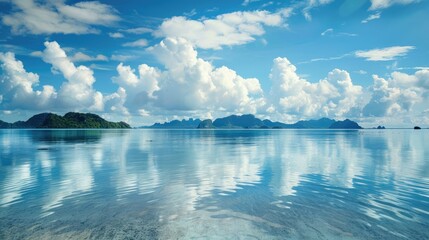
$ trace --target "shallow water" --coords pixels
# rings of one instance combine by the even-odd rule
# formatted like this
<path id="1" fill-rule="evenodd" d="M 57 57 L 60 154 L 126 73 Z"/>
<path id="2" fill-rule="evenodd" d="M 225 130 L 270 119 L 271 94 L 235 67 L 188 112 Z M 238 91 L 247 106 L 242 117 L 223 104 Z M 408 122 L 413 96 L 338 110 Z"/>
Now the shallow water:
<path id="1" fill-rule="evenodd" d="M 429 132 L 425 130 L 349 130 L 117 130 L 0 130 L 0 239 L 62 239 L 67 238 L 122 239 L 126 238 L 149 239 L 336 239 L 429 239 Z"/>

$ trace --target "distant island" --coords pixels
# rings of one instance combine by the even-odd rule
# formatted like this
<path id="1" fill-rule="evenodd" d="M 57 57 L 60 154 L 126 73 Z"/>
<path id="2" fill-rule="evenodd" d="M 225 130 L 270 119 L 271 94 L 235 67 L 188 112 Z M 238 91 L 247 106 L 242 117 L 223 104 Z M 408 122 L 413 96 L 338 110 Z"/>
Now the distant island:
<path id="1" fill-rule="evenodd" d="M 84 113 L 70 112 L 62 116 L 52 113 L 43 113 L 35 115 L 26 121 L 18 121 L 14 123 L 8 123 L 0 120 L 0 128 L 58 128 L 99 128 L 97 129 L 106 128 L 131 128 L 130 125 L 124 122 L 110 122 L 106 120 L 95 114 L 89 113 Z"/>
<path id="2" fill-rule="evenodd" d="M 263 120 L 260 119 L 251 114 L 246 114 L 244 115 L 232 115 L 227 117 L 215 119 L 213 122 L 211 119 L 202 120 L 198 119 L 180 120 L 175 120 L 163 123 L 156 123 L 150 126 L 145 126 L 140 128 L 163 129 L 363 129 L 357 123 L 348 119 L 342 121 L 338 121 L 327 118 L 323 118 L 316 120 L 299 121 L 293 124 L 287 124 L 280 122 L 273 122 L 267 119 Z"/>

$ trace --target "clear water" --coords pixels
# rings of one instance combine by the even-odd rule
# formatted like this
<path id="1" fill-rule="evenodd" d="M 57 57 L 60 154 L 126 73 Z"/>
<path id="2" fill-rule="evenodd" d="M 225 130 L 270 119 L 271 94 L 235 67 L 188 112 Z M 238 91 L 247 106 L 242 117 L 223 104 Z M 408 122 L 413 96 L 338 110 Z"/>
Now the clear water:
<path id="1" fill-rule="evenodd" d="M 87 238 L 102 239 L 350 239 L 429 239 L 429 132 L 425 130 L 370 130 L 348 131 L 304 130 L 233 130 L 229 131 L 167 130 L 0 130 L 0 239 L 83 239 Z"/>

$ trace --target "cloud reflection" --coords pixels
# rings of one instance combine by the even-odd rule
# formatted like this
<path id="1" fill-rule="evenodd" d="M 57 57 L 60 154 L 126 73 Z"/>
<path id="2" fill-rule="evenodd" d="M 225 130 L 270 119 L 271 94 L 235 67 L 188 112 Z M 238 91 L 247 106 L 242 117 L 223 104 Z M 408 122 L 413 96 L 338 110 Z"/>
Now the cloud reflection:
<path id="1" fill-rule="evenodd" d="M 346 131 L 302 130 L 253 131 L 243 130 L 217 131 L 146 130 L 114 131 L 103 130 L 87 132 L 22 131 L 17 134 L 0 134 L 2 160 L 0 182 L 1 207 L 9 208 L 24 203 L 40 207 L 40 213 L 45 217 L 67 207 L 85 206 L 85 202 L 98 202 L 107 206 L 127 206 L 132 203 L 136 212 L 146 212 L 149 207 L 155 211 L 159 221 L 168 229 L 179 221 L 192 219 L 196 216 L 201 219 L 212 220 L 213 211 L 226 213 L 216 216 L 227 221 L 231 208 L 223 199 L 239 199 L 250 191 L 252 195 L 251 202 L 270 198 L 271 203 L 258 202 L 256 208 L 275 207 L 284 213 L 293 202 L 313 194 L 326 197 L 319 202 L 327 201 L 331 204 L 345 203 L 349 197 L 353 197 L 356 205 L 352 209 L 376 221 L 398 219 L 410 221 L 421 221 L 421 215 L 427 214 L 429 210 L 414 203 L 415 199 L 409 196 L 419 196 L 420 201 L 428 202 L 428 194 L 421 185 L 422 180 L 428 182 L 429 152 L 425 145 L 429 137 L 421 133 L 396 130 L 382 132 L 375 130 Z M 244 201 L 241 208 L 234 210 L 234 214 L 244 221 L 257 221 L 266 224 L 279 224 L 255 213 L 243 211 L 249 203 Z M 411 213 L 405 210 L 408 206 L 414 206 Z M 327 199 L 328 194 L 336 199 Z"/>

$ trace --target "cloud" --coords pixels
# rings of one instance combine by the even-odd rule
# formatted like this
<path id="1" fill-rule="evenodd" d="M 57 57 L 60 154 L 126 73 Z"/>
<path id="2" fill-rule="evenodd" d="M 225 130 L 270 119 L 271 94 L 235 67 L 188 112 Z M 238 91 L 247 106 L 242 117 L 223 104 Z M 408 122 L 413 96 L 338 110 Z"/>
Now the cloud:
<path id="1" fill-rule="evenodd" d="M 42 57 L 43 54 L 42 51 L 34 51 L 30 53 L 30 56 L 37 57 Z"/>
<path id="2" fill-rule="evenodd" d="M 111 56 L 111 60 L 117 61 L 120 62 L 125 62 L 129 60 L 131 60 L 137 58 L 135 55 L 128 55 L 118 54 L 114 54 Z"/>
<path id="3" fill-rule="evenodd" d="M 259 0 L 244 0 L 242 4 L 244 6 L 246 6 L 251 3 L 254 2 L 261 1 Z"/>
<path id="4" fill-rule="evenodd" d="M 144 47 L 148 46 L 148 41 L 145 39 L 141 39 L 131 42 L 124 43 L 123 46 L 128 47 Z"/>
<path id="5" fill-rule="evenodd" d="M 93 26 L 110 26 L 121 20 L 115 9 L 108 5 L 95 1 L 83 2 L 79 2 L 73 5 L 68 5 L 61 1 L 49 1 L 41 3 L 30 0 L 23 1 L 19 0 L 12 0 L 13 8 L 12 13 L 3 16 L 2 21 L 4 25 L 10 26 L 13 34 L 51 34 L 55 33 L 72 34 L 77 34 L 98 33 L 98 30 Z"/>
<path id="6" fill-rule="evenodd" d="M 52 86 L 48 85 L 44 85 L 41 90 L 33 90 L 39 83 L 39 75 L 26 71 L 22 62 L 15 59 L 15 55 L 10 52 L 6 53 L 0 53 L 0 59 L 2 74 L 0 77 L 0 109 L 5 110 L 25 109 L 36 110 L 45 109 L 49 108 L 54 99 L 56 99 L 57 94 Z"/>
<path id="7" fill-rule="evenodd" d="M 94 90 L 92 86 L 95 81 L 92 70 L 82 65 L 77 67 L 73 63 L 67 56 L 65 52 L 56 41 L 52 42 L 44 42 L 45 48 L 42 57 L 43 61 L 52 65 L 52 70 L 61 72 L 67 81 L 62 84 L 58 93 L 58 103 L 62 108 L 74 110 L 85 109 L 95 111 L 99 111 L 103 110 L 103 95 L 99 92 Z"/>
<path id="8" fill-rule="evenodd" d="M 407 55 L 407 53 L 416 48 L 413 46 L 393 46 L 395 47 L 390 47 L 379 49 L 375 49 L 364 51 L 356 51 L 355 54 L 356 57 L 364 58 L 368 61 L 387 61 L 394 60 L 398 57 Z"/>
<path id="9" fill-rule="evenodd" d="M 256 36 L 261 36 L 265 33 L 264 26 L 287 26 L 285 21 L 291 15 L 291 9 L 287 8 L 274 13 L 266 11 L 236 12 L 219 15 L 215 19 L 193 20 L 183 17 L 175 17 L 165 20 L 161 25 L 153 34 L 157 37 L 171 37 L 176 38 L 178 37 L 186 39 L 196 47 L 206 49 L 220 49 L 224 46 L 229 46 L 245 44 L 254 41 Z"/>
<path id="10" fill-rule="evenodd" d="M 420 2 L 420 0 L 371 0 L 371 5 L 370 10 L 375 10 L 384 9 L 389 7 L 393 5 L 405 5 Z"/>
<path id="11" fill-rule="evenodd" d="M 265 3 L 260 7 L 263 8 L 273 5 L 275 3 L 272 1 L 270 1 Z"/>
<path id="12" fill-rule="evenodd" d="M 211 63 L 199 58 L 192 44 L 183 38 L 168 38 L 148 49 L 149 53 L 153 54 L 165 70 L 159 69 L 143 64 L 138 67 L 138 74 L 129 66 L 119 64 L 117 68 L 118 75 L 112 80 L 125 90 L 121 97 L 125 97 L 124 106 L 132 112 L 148 112 L 153 113 L 170 112 L 185 112 L 190 111 L 203 113 L 219 111 L 250 113 L 255 113 L 257 107 L 263 104 L 262 91 L 258 80 L 253 78 L 246 79 L 240 76 L 234 71 L 226 67 L 215 68 Z"/>
<path id="13" fill-rule="evenodd" d="M 334 30 L 331 28 L 326 29 L 323 33 L 322 31 L 321 36 L 324 36 L 328 34 L 333 33 Z"/>
<path id="14" fill-rule="evenodd" d="M 109 60 L 107 56 L 100 54 L 97 55 L 93 57 L 81 52 L 76 52 L 73 56 L 69 57 L 70 61 L 75 62 L 86 62 L 103 61 L 107 61 Z M 43 58 L 43 52 L 41 51 L 35 51 L 30 53 L 30 56 Z M 70 50 L 73 51 L 73 50 L 74 49 Z"/>
<path id="15" fill-rule="evenodd" d="M 99 54 L 96 56 L 92 57 L 86 54 L 81 52 L 78 52 L 74 54 L 70 59 L 72 62 L 80 62 L 97 61 L 108 61 L 108 57 L 105 56 L 101 54 Z"/>
<path id="16" fill-rule="evenodd" d="M 140 34 L 149 33 L 153 32 L 153 30 L 149 28 L 142 27 L 136 28 L 135 28 L 123 30 L 120 31 L 132 34 Z"/>
<path id="17" fill-rule="evenodd" d="M 354 37 L 358 35 L 353 33 L 342 32 L 334 33 L 334 29 L 333 28 L 330 28 L 326 29 L 323 33 L 322 31 L 321 36 L 336 36 L 334 37 L 341 36 Z"/>
<path id="18" fill-rule="evenodd" d="M 65 80 L 57 90 L 49 85 L 39 86 L 39 75 L 25 71 L 23 63 L 16 59 L 13 53 L 0 53 L 0 110 L 7 111 L 19 109 L 49 111 L 96 111 L 112 112 L 123 115 L 138 114 L 160 116 L 221 116 L 233 113 L 250 113 L 264 115 L 284 121 L 294 121 L 305 118 L 332 117 L 336 118 L 353 117 L 399 117 L 424 111 L 429 103 L 429 69 L 421 69 L 412 74 L 395 71 L 386 79 L 373 74 L 374 84 L 365 91 L 362 87 L 354 84 L 348 72 L 344 70 L 334 69 L 318 82 L 310 82 L 298 75 L 296 67 L 286 58 L 275 58 L 273 64 L 270 76 L 272 83 L 270 91 L 264 93 L 258 80 L 254 78 L 244 78 L 226 66 L 216 67 L 211 63 L 200 58 L 193 44 L 182 38 L 168 38 L 145 50 L 154 56 L 161 68 L 141 64 L 135 69 L 122 63 L 117 66 L 117 75 L 111 79 L 118 85 L 117 91 L 104 96 L 93 87 L 95 80 L 92 70 L 84 66 L 76 66 L 60 45 L 56 42 L 46 42 L 44 51 L 36 53 L 47 63 L 51 64 L 53 72 L 62 74 Z"/>
<path id="19" fill-rule="evenodd" d="M 197 14 L 197 13 L 196 9 L 192 9 L 190 12 L 186 12 L 182 14 L 187 17 L 191 17 Z"/>
<path id="20" fill-rule="evenodd" d="M 122 33 L 116 32 L 114 33 L 109 33 L 109 36 L 112 38 L 124 38 L 124 35 Z"/>
<path id="21" fill-rule="evenodd" d="M 270 103 L 276 112 L 283 113 L 283 116 L 287 115 L 295 119 L 299 119 L 303 117 L 339 117 L 344 116 L 354 107 L 358 104 L 363 92 L 361 86 L 354 85 L 347 71 L 336 69 L 332 70 L 325 79 L 323 79 L 316 83 L 311 83 L 296 74 L 296 67 L 286 58 L 275 58 L 270 76 L 272 83 L 272 87 L 270 93 Z"/>
<path id="22" fill-rule="evenodd" d="M 377 12 L 374 14 L 372 14 L 365 19 L 360 22 L 363 23 L 364 23 L 364 24 L 369 22 L 370 21 L 378 19 L 381 17 L 381 12 Z"/>
<path id="23" fill-rule="evenodd" d="M 407 113 L 411 111 L 414 105 L 424 101 L 426 107 L 429 103 L 429 70 L 420 70 L 411 75 L 399 72 L 394 72 L 391 74 L 389 79 L 382 78 L 377 75 L 373 75 L 374 84 L 371 88 L 372 94 L 370 101 L 363 109 L 363 115 L 372 117 L 397 116 L 402 113 Z"/>
<path id="24" fill-rule="evenodd" d="M 310 13 L 310 10 L 317 7 L 328 4 L 332 3 L 335 0 L 308 0 L 303 3 L 305 5 L 302 11 L 306 20 L 311 21 L 312 19 L 312 17 Z"/>
<path id="25" fill-rule="evenodd" d="M 300 62 L 297 64 L 305 64 L 314 62 L 323 61 L 328 61 L 339 60 L 347 57 L 352 55 L 354 54 L 348 53 L 338 56 L 330 57 L 328 57 L 314 58 L 309 60 L 309 61 Z"/>

